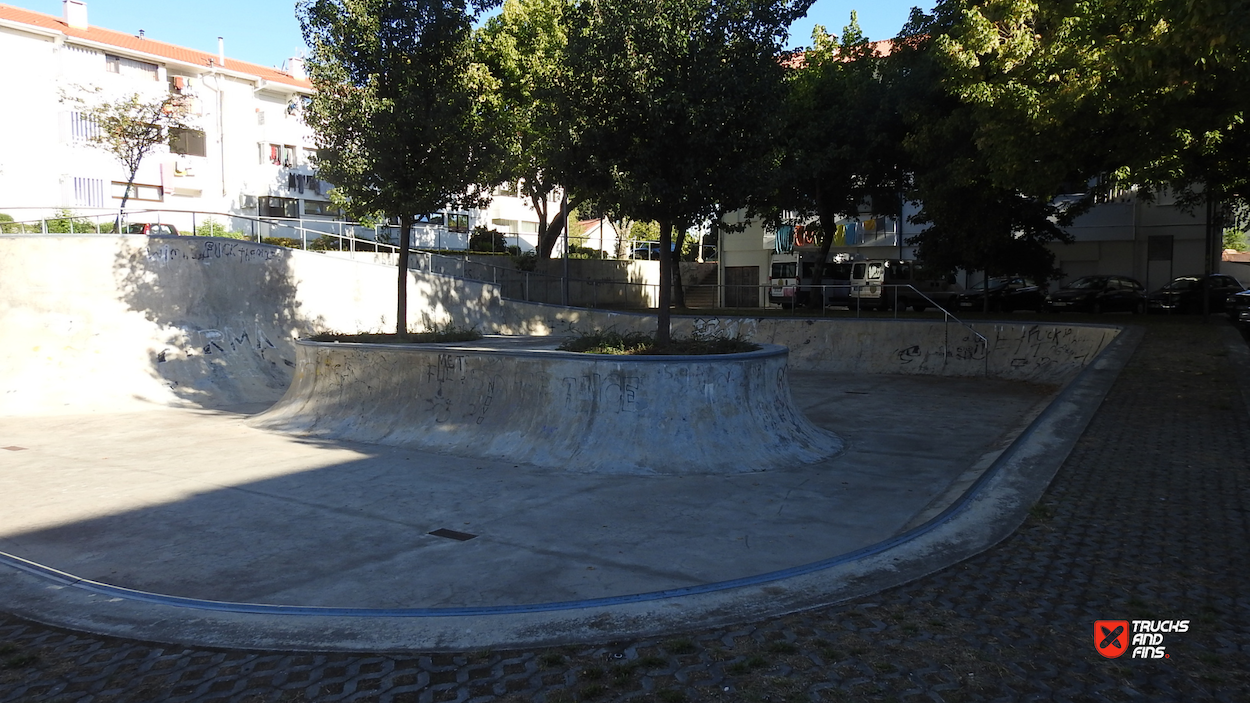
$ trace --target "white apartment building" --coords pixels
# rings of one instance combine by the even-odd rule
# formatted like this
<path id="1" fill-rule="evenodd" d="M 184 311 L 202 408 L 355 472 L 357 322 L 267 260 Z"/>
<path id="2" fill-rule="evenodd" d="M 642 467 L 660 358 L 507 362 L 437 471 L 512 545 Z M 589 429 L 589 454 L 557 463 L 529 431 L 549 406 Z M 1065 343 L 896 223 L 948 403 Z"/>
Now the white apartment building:
<path id="1" fill-rule="evenodd" d="M 0 81 L 11 108 L 0 112 L 0 132 L 6 145 L 0 152 L 0 211 L 22 220 L 45 216 L 63 208 L 86 214 L 115 212 L 125 188 L 126 173 L 112 155 L 84 143 L 93 127 L 61 95 L 87 95 L 98 88 L 98 98 L 111 99 L 137 93 L 148 99 L 172 91 L 190 98 L 192 129 L 176 136 L 175 148 L 162 147 L 142 161 L 128 208 L 172 213 L 197 211 L 292 218 L 323 218 L 330 213 L 327 185 L 317 179 L 309 161 L 315 155 L 311 131 L 300 120 L 304 102 L 313 92 L 296 59 L 286 72 L 212 54 L 89 25 L 85 1 L 65 0 L 62 18 L 0 4 L 0 60 L 6 68 Z"/>
<path id="2" fill-rule="evenodd" d="M 131 222 L 167 222 L 186 232 L 217 212 L 236 217 L 215 219 L 229 229 L 267 236 L 300 237 L 302 232 L 351 232 L 329 202 L 329 184 L 318 178 L 312 163 L 315 156 L 314 134 L 303 122 L 302 111 L 313 90 L 298 57 L 289 60 L 284 71 L 226 57 L 221 41 L 215 54 L 89 25 L 87 4 L 82 0 L 64 0 L 61 18 L 0 4 L 0 93 L 8 98 L 0 119 L 0 211 L 19 221 L 34 221 L 65 210 L 107 222 L 118 210 L 127 180 L 124 168 L 111 154 L 86 144 L 92 126 L 61 96 L 100 91 L 93 99 L 139 95 L 156 98 L 170 90 L 190 98 L 192 128 L 143 159 L 126 209 Z M 484 226 L 504 233 L 509 242 L 529 251 L 536 247 L 538 219 L 528 201 L 508 194 L 505 188 L 485 210 L 433 212 L 414 228 L 414 247 L 466 250 L 473 227 Z M 370 232 L 357 228 L 356 236 L 397 241 L 395 228 L 380 227 Z"/>

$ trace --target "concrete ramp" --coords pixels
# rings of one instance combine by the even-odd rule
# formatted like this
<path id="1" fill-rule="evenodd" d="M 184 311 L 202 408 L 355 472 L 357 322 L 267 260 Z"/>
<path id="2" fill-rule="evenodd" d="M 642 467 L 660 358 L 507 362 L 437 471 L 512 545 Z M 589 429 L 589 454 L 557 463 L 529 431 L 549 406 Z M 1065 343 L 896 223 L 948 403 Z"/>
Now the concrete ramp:
<path id="1" fill-rule="evenodd" d="M 520 462 L 587 473 L 628 474 L 734 474 L 793 467 L 826 459 L 842 451 L 839 437 L 813 425 L 792 403 L 787 372 L 787 349 L 772 344 L 756 352 L 697 357 L 588 355 L 543 349 L 492 348 L 490 339 L 471 345 L 384 345 L 301 342 L 296 344 L 297 366 L 293 383 L 282 401 L 250 422 L 257 427 L 314 437 L 410 447 L 468 457 Z"/>
<path id="2" fill-rule="evenodd" d="M 294 338 L 325 330 L 352 332 L 394 330 L 396 278 L 395 267 L 333 258 L 322 254 L 228 239 L 193 237 L 10 235 L 0 238 L 0 415 L 124 412 L 168 406 L 214 407 L 275 402 L 286 390 L 295 366 Z M 457 319 L 472 327 L 500 304 L 493 286 L 413 273 L 409 280 L 410 327 L 416 329 Z"/>

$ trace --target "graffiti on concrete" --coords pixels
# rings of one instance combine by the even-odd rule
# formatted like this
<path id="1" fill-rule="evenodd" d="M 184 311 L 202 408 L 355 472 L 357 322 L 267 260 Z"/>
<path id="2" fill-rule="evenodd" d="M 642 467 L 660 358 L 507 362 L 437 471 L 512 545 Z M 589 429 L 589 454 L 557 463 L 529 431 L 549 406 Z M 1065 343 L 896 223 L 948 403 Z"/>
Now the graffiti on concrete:
<path id="1" fill-rule="evenodd" d="M 208 239 L 199 241 L 189 241 L 185 244 L 175 244 L 165 243 L 149 248 L 147 258 L 149 262 L 160 263 L 187 260 L 233 260 L 245 263 L 262 263 L 278 259 L 283 252 L 279 247 L 266 246 L 244 241 L 221 241 Z"/>

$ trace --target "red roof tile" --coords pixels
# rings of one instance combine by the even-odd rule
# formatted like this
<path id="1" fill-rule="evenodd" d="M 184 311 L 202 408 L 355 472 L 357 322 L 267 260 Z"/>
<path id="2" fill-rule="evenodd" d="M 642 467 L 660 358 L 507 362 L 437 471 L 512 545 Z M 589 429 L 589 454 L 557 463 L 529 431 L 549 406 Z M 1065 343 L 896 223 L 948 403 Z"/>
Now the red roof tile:
<path id="1" fill-rule="evenodd" d="M 77 38 L 113 47 L 121 50 L 141 53 L 190 64 L 208 67 L 210 61 L 216 63 L 217 55 L 93 26 L 83 29 L 71 28 L 60 18 L 11 6 L 0 4 L 0 19 L 63 33 L 68 37 Z M 311 90 L 313 85 L 308 81 L 297 79 L 288 73 L 279 70 L 241 61 L 227 57 L 223 69 L 248 74 L 270 81 Z"/>

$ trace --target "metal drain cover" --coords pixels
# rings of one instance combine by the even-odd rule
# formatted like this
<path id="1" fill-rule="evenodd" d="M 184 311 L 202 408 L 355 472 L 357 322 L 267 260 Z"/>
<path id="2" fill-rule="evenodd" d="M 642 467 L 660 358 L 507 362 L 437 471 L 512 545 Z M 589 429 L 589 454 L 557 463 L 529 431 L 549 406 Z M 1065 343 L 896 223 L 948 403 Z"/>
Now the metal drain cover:
<path id="1" fill-rule="evenodd" d="M 477 535 L 457 531 L 443 528 L 428 533 L 429 535 L 447 538 L 459 541 L 466 541 L 475 538 Z"/>

